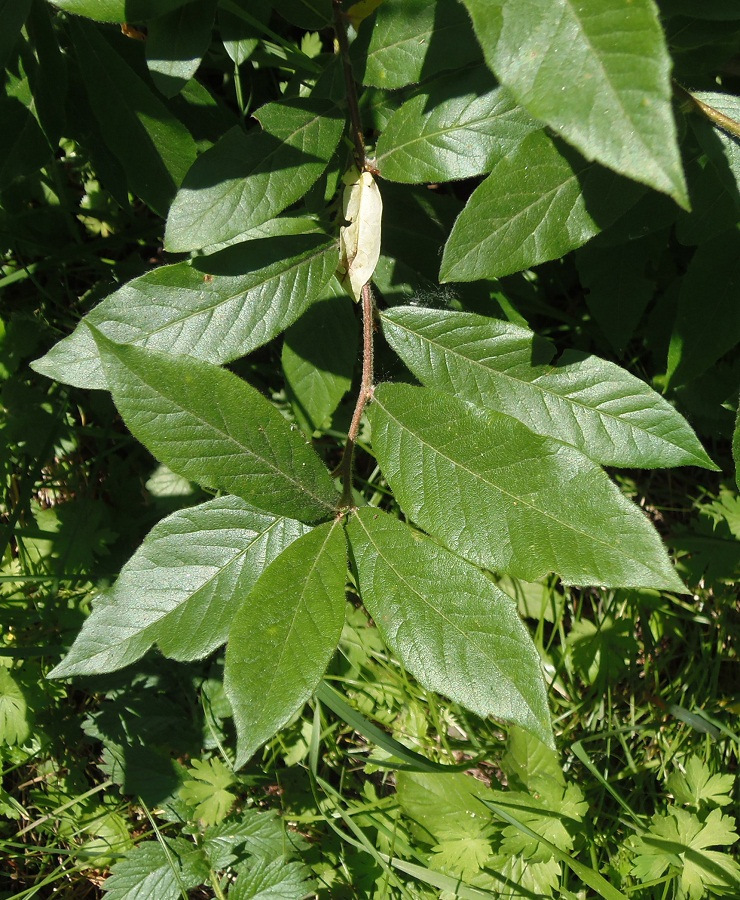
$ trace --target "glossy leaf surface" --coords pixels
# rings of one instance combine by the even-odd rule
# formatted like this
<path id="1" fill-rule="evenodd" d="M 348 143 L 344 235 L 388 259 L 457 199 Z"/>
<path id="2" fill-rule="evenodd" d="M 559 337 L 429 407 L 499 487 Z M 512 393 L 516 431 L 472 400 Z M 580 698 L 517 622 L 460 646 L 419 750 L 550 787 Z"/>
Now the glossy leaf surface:
<path id="1" fill-rule="evenodd" d="M 456 222 L 445 247 L 440 272 L 441 281 L 466 281 L 503 276 L 558 257 L 581 245 L 615 220 L 636 202 L 642 192 L 641 188 L 584 159 L 561 144 L 553 142 L 543 130 L 526 136 L 517 149 L 497 161 L 487 179 L 474 191 Z"/>
<path id="2" fill-rule="evenodd" d="M 680 205 L 689 205 L 676 137 L 676 130 L 671 106 L 670 59 L 655 4 L 650 0 L 581 0 L 577 4 L 569 0 L 465 0 L 486 58 L 497 77 L 534 117 L 546 123 L 588 158 L 674 197 Z"/>
<path id="3" fill-rule="evenodd" d="M 272 339 L 300 316 L 332 278 L 337 262 L 336 242 L 321 235 L 298 235 L 249 241 L 195 261 L 195 266 L 185 262 L 157 268 L 125 285 L 96 306 L 70 334 L 33 365 L 42 374 L 79 387 L 106 389 L 106 380 L 95 342 L 88 323 L 118 344 L 134 344 L 175 354 L 184 354 L 218 364 L 230 362 Z"/>
<path id="4" fill-rule="evenodd" d="M 291 427 L 279 411 L 256 390 L 225 369 L 187 357 L 178 358 L 163 353 L 112 343 L 99 332 L 95 334 L 105 369 L 106 378 L 114 400 L 127 426 L 155 457 L 186 479 L 239 496 L 263 510 L 310 522 L 332 516 L 336 497 L 330 476 L 300 431 Z"/>
<path id="5" fill-rule="evenodd" d="M 346 569 L 346 544 L 341 525 L 326 522 L 292 543 L 264 572 L 234 618 L 226 653 L 225 688 L 233 710 L 238 739 L 236 765 L 241 765 L 300 709 L 317 687 L 340 638 L 344 620 Z"/>
<path id="6" fill-rule="evenodd" d="M 383 178 L 398 182 L 411 183 L 442 181 L 467 178 L 486 173 L 498 159 L 516 148 L 526 135 L 541 128 L 513 99 L 506 89 L 499 87 L 484 69 L 478 68 L 470 72 L 441 79 L 406 102 L 391 116 L 378 141 L 376 149 L 376 164 Z"/>
<path id="7" fill-rule="evenodd" d="M 613 363 L 572 351 L 564 353 L 556 365 L 552 365 L 553 347 L 532 332 L 512 324 L 471 313 L 431 310 L 414 307 L 397 307 L 382 313 L 384 335 L 412 372 L 427 386 L 438 388 L 477 405 L 516 417 L 533 431 L 573 445 L 595 461 L 605 465 L 649 468 L 692 464 L 716 469 L 686 421 L 661 397 L 646 384 Z"/>
<path id="8" fill-rule="evenodd" d="M 201 156 L 189 171 L 170 211 L 165 236 L 165 245 L 170 252 L 198 249 L 225 241 L 260 225 L 274 217 L 304 194 L 324 171 L 340 139 L 344 124 L 335 107 L 327 102 L 307 99 L 294 99 L 265 105 L 255 114 L 264 130 L 253 129 L 246 134 L 237 127 L 226 133 L 216 145 Z"/>
<path id="9" fill-rule="evenodd" d="M 66 657 L 50 674 L 54 677 L 110 672 L 135 662 L 156 642 L 164 655 L 183 662 L 203 658 L 225 642 L 232 619 L 265 567 L 308 528 L 297 521 L 261 513 L 237 497 L 227 496 L 176 512 L 156 525 L 123 569 L 114 587 L 100 596 Z"/>
<path id="10" fill-rule="evenodd" d="M 546 694 L 538 653 L 517 614 L 515 603 L 475 568 L 392 517 L 376 509 L 362 508 L 351 516 L 348 529 L 360 596 L 387 644 L 402 663 L 426 688 L 442 693 L 481 716 L 493 715 L 522 725 L 548 744 L 552 742 Z"/>
<path id="11" fill-rule="evenodd" d="M 431 389 L 389 384 L 378 386 L 370 413 L 374 452 L 401 508 L 421 527 L 442 540 L 448 547 L 478 565 L 533 581 L 551 571 L 560 575 L 567 583 L 661 588 L 683 591 L 657 533 L 642 512 L 625 498 L 599 467 L 574 448 L 535 434 L 512 417 L 482 411 L 454 397 Z"/>

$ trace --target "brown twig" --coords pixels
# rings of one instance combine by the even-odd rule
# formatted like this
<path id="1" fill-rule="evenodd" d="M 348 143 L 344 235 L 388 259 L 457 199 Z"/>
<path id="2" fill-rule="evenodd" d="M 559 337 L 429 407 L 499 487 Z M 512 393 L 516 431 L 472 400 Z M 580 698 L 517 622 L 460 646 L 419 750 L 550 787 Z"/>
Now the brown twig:
<path id="1" fill-rule="evenodd" d="M 711 106 L 705 103 L 674 81 L 674 91 L 681 101 L 685 110 L 699 113 L 708 119 L 717 127 L 736 139 L 740 139 L 740 123 Z"/>
<path id="2" fill-rule="evenodd" d="M 362 171 L 365 165 L 365 150 L 362 125 L 356 87 L 349 54 L 349 46 L 343 9 L 341 0 L 333 0 L 334 26 L 341 56 L 350 121 L 355 160 L 358 169 Z"/>
<path id="3" fill-rule="evenodd" d="M 362 289 L 363 353 L 362 375 L 360 388 L 341 460 L 334 473 L 341 478 L 343 488 L 341 506 L 348 509 L 355 505 L 352 490 L 352 478 L 354 451 L 359 433 L 361 421 L 366 405 L 372 398 L 374 386 L 374 338 L 373 334 L 374 320 L 374 301 L 369 281 Z"/>

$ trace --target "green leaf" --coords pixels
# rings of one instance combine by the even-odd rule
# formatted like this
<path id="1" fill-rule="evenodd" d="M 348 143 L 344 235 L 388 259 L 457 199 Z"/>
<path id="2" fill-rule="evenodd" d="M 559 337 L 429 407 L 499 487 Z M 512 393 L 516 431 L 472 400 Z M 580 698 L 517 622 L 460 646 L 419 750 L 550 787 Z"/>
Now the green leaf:
<path id="1" fill-rule="evenodd" d="M 218 10 L 218 30 L 226 52 L 234 63 L 239 66 L 249 58 L 256 49 L 264 33 L 264 27 L 269 20 L 272 11 L 266 0 L 237 0 L 238 11 L 246 14 L 244 19 L 232 10 L 220 6 Z"/>
<path id="2" fill-rule="evenodd" d="M 0 20 L 4 24 L 0 33 L 0 67 L 5 68 L 17 41 L 22 27 L 31 8 L 32 0 L 0 0 Z M 5 124 L 4 115 L 2 120 Z"/>
<path id="3" fill-rule="evenodd" d="M 206 829 L 203 845 L 213 868 L 223 869 L 234 862 L 235 858 L 249 855 L 254 861 L 269 862 L 278 859 L 283 862 L 294 846 L 294 834 L 286 830 L 285 823 L 274 810 L 263 811 L 253 807 L 242 810 L 237 818 L 232 818 L 217 825 Z"/>
<path id="4" fill-rule="evenodd" d="M 576 251 L 575 257 L 581 282 L 586 291 L 586 303 L 594 319 L 613 348 L 621 355 L 635 333 L 648 305 L 656 293 L 656 264 L 666 244 L 667 236 L 664 231 L 641 239 L 633 239 L 615 246 L 601 246 L 599 237 Z"/>
<path id="5" fill-rule="evenodd" d="M 98 21 L 123 23 L 130 22 L 138 22 L 162 15 L 184 4 L 188 0 L 54 0 L 54 6 L 68 13 L 89 17 Z"/>
<path id="6" fill-rule="evenodd" d="M 160 215 L 165 216 L 178 187 L 196 157 L 195 143 L 189 132 L 172 114 L 103 36 L 94 24 L 75 18 L 68 23 L 89 100 L 107 145 L 125 171 L 131 190 Z"/>
<path id="7" fill-rule="evenodd" d="M 291 427 L 281 413 L 257 391 L 230 372 L 204 362 L 112 343 L 98 331 L 95 335 L 114 402 L 130 430 L 160 462 L 189 480 L 236 495 L 264 510 L 310 522 L 330 517 L 334 511 L 337 499 L 330 476 L 300 431 Z"/>
<path id="8" fill-rule="evenodd" d="M 166 97 L 174 97 L 194 75 L 210 43 L 217 0 L 193 0 L 149 22 L 146 46 L 147 63 L 154 85 Z"/>
<path id="9" fill-rule="evenodd" d="M 0 120 L 3 124 L 4 137 L 0 147 L 0 190 L 5 189 L 15 178 L 35 172 L 51 159 L 51 149 L 34 115 L 16 97 L 0 97 Z"/>
<path id="10" fill-rule="evenodd" d="M 552 736 L 539 656 L 518 616 L 514 602 L 479 571 L 387 514 L 365 507 L 351 516 L 348 529 L 359 594 L 385 641 L 407 670 L 425 687 L 441 693 L 481 716 L 494 715 L 521 725 L 551 746 Z M 419 471 L 410 459 L 410 468 Z"/>
<path id="11" fill-rule="evenodd" d="M 586 157 L 671 196 L 688 209 L 688 197 L 680 159 L 671 105 L 670 58 L 655 4 L 650 0 L 583 0 L 575 5 L 571 0 L 462 0 L 470 11 L 477 36 L 491 69 L 521 105 L 578 149 Z"/>
<path id="12" fill-rule="evenodd" d="M 456 69 L 479 59 L 479 53 L 469 20 L 463 7 L 455 0 L 437 0 L 433 3 L 423 0 L 383 0 L 376 13 L 361 23 L 358 36 L 351 46 L 351 57 L 356 76 L 363 84 L 388 89 L 400 88 L 448 69 Z"/>
<path id="13" fill-rule="evenodd" d="M 265 567 L 308 528 L 295 521 L 258 512 L 238 497 L 226 496 L 174 513 L 156 525 L 122 571 L 113 588 L 101 595 L 64 660 L 48 676 L 53 678 L 113 671 L 138 660 L 155 642 L 167 657 L 184 661 L 203 658 L 225 642 L 233 617 Z"/>
<path id="14" fill-rule="evenodd" d="M 217 758 L 212 758 L 206 761 L 193 759 L 186 779 L 179 791 L 179 796 L 190 806 L 194 807 L 193 817 L 206 825 L 215 825 L 223 821 L 231 809 L 236 799 L 235 795 L 227 790 L 235 781 L 234 773 L 230 770 Z"/>
<path id="15" fill-rule="evenodd" d="M 704 372 L 726 353 L 740 343 L 740 305 L 737 301 L 740 284 L 740 230 L 733 229 L 702 244 L 697 250 L 681 282 L 678 309 L 668 355 L 668 373 L 671 385 L 687 383 Z"/>
<path id="16" fill-rule="evenodd" d="M 201 156 L 189 171 L 171 209 L 166 228 L 165 245 L 170 252 L 198 249 L 230 239 L 269 220 L 304 195 L 325 169 L 341 137 L 344 121 L 335 106 L 327 102 L 307 99 L 293 99 L 264 105 L 255 115 L 262 125 L 263 131 L 255 129 L 245 134 L 237 127 L 226 133 L 216 145 Z"/>
<path id="17" fill-rule="evenodd" d="M 562 144 L 554 142 L 543 130 L 526 136 L 517 149 L 497 161 L 485 181 L 474 191 L 456 222 L 445 247 L 440 274 L 441 281 L 466 281 L 503 276 L 558 257 L 578 247 L 612 223 L 639 199 L 643 189 L 586 160 Z"/>
<path id="18" fill-rule="evenodd" d="M 155 269 L 121 287 L 94 308 L 78 325 L 74 332 L 33 364 L 35 370 L 54 379 L 80 387 L 105 389 L 107 385 L 96 344 L 87 325 L 92 325 L 112 341 L 187 355 L 216 364 L 229 362 L 266 343 L 297 319 L 324 289 L 335 271 L 338 256 L 335 240 L 312 234 L 247 241 L 208 257 Z"/>
<path id="19" fill-rule="evenodd" d="M 209 868 L 202 850 L 183 838 L 167 839 L 160 841 L 146 841 L 140 844 L 122 860 L 113 864 L 110 875 L 105 882 L 106 900 L 180 900 L 185 892 L 198 886 L 208 879 Z"/>
<path id="20" fill-rule="evenodd" d="M 398 182 L 411 183 L 442 181 L 472 177 L 489 171 L 495 161 L 516 149 L 526 135 L 541 128 L 512 98 L 505 88 L 497 87 L 491 75 L 482 66 L 472 70 L 445 77 L 429 85 L 399 108 L 391 117 L 381 134 L 376 147 L 376 165 L 383 178 Z"/>
<path id="21" fill-rule="evenodd" d="M 229 900 L 302 900 L 313 892 L 314 886 L 309 869 L 301 863 L 295 862 L 287 863 L 280 859 L 267 862 L 261 861 L 243 868 L 229 891 Z"/>
<path id="22" fill-rule="evenodd" d="M 685 810 L 673 808 L 668 815 L 654 815 L 647 833 L 631 839 L 630 846 L 635 855 L 632 872 L 641 882 L 652 881 L 660 877 L 668 870 L 680 875 L 683 896 L 695 900 L 705 896 L 708 888 L 719 889 L 711 892 L 730 896 L 740 890 L 740 867 L 729 854 L 706 849 L 712 846 L 732 846 L 738 839 L 734 828 L 735 820 L 716 809 L 712 809 L 704 821 Z"/>
<path id="23" fill-rule="evenodd" d="M 717 470 L 685 420 L 649 386 L 615 364 L 574 351 L 565 352 L 556 365 L 552 365 L 553 348 L 530 331 L 502 321 L 470 313 L 397 306 L 382 313 L 383 331 L 388 341 L 416 377 L 426 385 L 438 388 L 476 405 L 515 417 L 535 432 L 570 444 L 603 465 L 652 468 L 681 465 L 696 465 Z"/>
<path id="24" fill-rule="evenodd" d="M 341 527 L 334 522 L 321 525 L 296 540 L 266 569 L 234 618 L 227 647 L 224 685 L 233 709 L 237 735 L 236 767 L 241 766 L 304 705 L 318 685 L 338 643 L 344 621 L 346 569 L 346 545 Z"/>
<path id="25" fill-rule="evenodd" d="M 661 588 L 682 592 L 686 590 L 673 570 L 660 538 L 642 512 L 625 498 L 597 465 L 572 447 L 535 434 L 513 418 L 497 413 L 487 413 L 454 397 L 426 388 L 385 384 L 378 387 L 369 413 L 375 454 L 400 506 L 418 525 L 444 541 L 448 547 L 474 563 L 532 581 L 549 572 L 556 572 L 568 583 Z"/>
<path id="26" fill-rule="evenodd" d="M 324 426 L 350 387 L 357 357 L 358 329 L 354 306 L 343 291 L 340 296 L 326 299 L 315 304 L 286 332 L 282 355 L 282 366 L 288 390 L 297 417 L 312 432 Z"/>
<path id="27" fill-rule="evenodd" d="M 684 770 L 674 769 L 670 774 L 666 782 L 666 787 L 674 796 L 677 803 L 690 806 L 698 810 L 703 804 L 723 807 L 732 803 L 735 776 L 731 774 L 713 774 L 707 764 L 699 756 L 691 755 L 685 763 Z"/>
<path id="28" fill-rule="evenodd" d="M 332 19 L 332 11 L 331 0 L 274 0 L 272 5 L 287 21 L 303 29 L 310 30 L 325 28 Z"/>
<path id="29" fill-rule="evenodd" d="M 6 667 L 0 666 L 0 747 L 3 743 L 8 745 L 23 744 L 29 737 L 31 732 L 27 702 L 23 691 Z"/>

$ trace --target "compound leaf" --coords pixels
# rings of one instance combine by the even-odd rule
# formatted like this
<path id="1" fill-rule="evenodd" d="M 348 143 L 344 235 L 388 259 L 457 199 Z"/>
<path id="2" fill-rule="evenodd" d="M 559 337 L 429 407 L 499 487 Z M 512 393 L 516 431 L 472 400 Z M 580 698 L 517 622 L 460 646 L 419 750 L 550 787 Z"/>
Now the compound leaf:
<path id="1" fill-rule="evenodd" d="M 541 128 L 513 99 L 505 88 L 499 87 L 483 67 L 470 72 L 442 78 L 403 104 L 390 118 L 378 141 L 376 149 L 376 165 L 384 179 L 406 183 L 419 183 L 468 178 L 488 172 L 493 163 L 517 147 L 526 135 Z"/>
<path id="2" fill-rule="evenodd" d="M 344 591 L 346 579 L 346 544 L 341 526 L 334 522 L 321 525 L 294 541 L 264 572 L 234 618 L 227 647 L 224 685 L 233 710 L 237 733 L 236 765 L 241 766 L 300 709 L 317 687 L 340 638 L 344 620 Z"/>
<path id="3" fill-rule="evenodd" d="M 291 427 L 278 410 L 255 389 L 228 371 L 201 361 L 113 343 L 98 332 L 94 332 L 114 401 L 131 432 L 162 462 L 175 472 L 192 481 L 236 495 L 266 511 L 310 522 L 331 517 L 336 506 L 336 494 L 328 472 L 298 429 Z"/>
<path id="4" fill-rule="evenodd" d="M 515 603 L 477 569 L 385 513 L 365 507 L 351 516 L 348 531 L 360 596 L 387 644 L 407 669 L 428 689 L 440 692 L 479 715 L 493 715 L 520 724 L 549 745 L 553 745 L 545 689 L 538 653 L 517 614 Z"/>
<path id="5" fill-rule="evenodd" d="M 444 250 L 440 274 L 441 281 L 466 281 L 503 276 L 558 257 L 581 245 L 613 222 L 638 200 L 644 189 L 585 159 L 539 130 L 526 136 L 516 149 L 496 162 L 490 174 L 473 193 L 455 223 Z"/>
<path id="6" fill-rule="evenodd" d="M 344 121 L 335 106 L 325 101 L 296 98 L 264 105 L 255 115 L 262 125 L 262 130 L 253 129 L 245 135 L 240 128 L 232 129 L 198 159 L 187 174 L 170 210 L 165 235 L 165 247 L 171 251 L 189 251 L 226 241 L 269 220 L 304 195 L 325 169 L 341 137 Z"/>
<path id="7" fill-rule="evenodd" d="M 386 384 L 377 388 L 370 412 L 374 452 L 400 506 L 418 525 L 444 541 L 448 547 L 476 564 L 531 581 L 554 571 L 568 583 L 663 588 L 680 592 L 685 591 L 653 526 L 636 506 L 629 502 L 596 464 L 574 448 L 534 433 L 512 417 L 484 411 L 454 397 L 428 388 Z"/>
<path id="8" fill-rule="evenodd" d="M 674 408 L 642 381 L 613 363 L 575 352 L 564 353 L 557 365 L 551 365 L 552 348 L 532 332 L 510 323 L 470 313 L 397 306 L 381 314 L 385 337 L 417 378 L 427 385 L 443 390 L 479 406 L 514 416 L 535 432 L 573 445 L 595 461 L 605 465 L 649 468 L 690 464 L 716 469 L 687 423 Z"/>
<path id="9" fill-rule="evenodd" d="M 227 496 L 176 512 L 157 524 L 124 567 L 114 586 L 94 603 L 93 610 L 64 660 L 50 673 L 50 677 L 65 677 L 114 671 L 138 660 L 155 642 L 166 656 L 183 661 L 203 658 L 225 642 L 234 615 L 266 566 L 292 542 L 309 529 L 296 521 L 259 512 L 238 497 Z"/>
<path id="10" fill-rule="evenodd" d="M 569 0 L 465 0 L 486 59 L 496 76 L 531 115 L 549 125 L 587 158 L 672 196 L 680 205 L 688 208 L 688 195 L 682 170 L 671 103 L 670 58 L 655 4 L 650 0 L 581 0 L 577 4 Z M 576 88 L 573 72 L 578 72 Z"/>
<path id="11" fill-rule="evenodd" d="M 216 364 L 229 362 L 266 343 L 297 319 L 327 285 L 336 268 L 337 256 L 336 241 L 314 233 L 246 241 L 211 256 L 197 259 L 194 266 L 187 262 L 159 267 L 128 283 L 101 302 L 79 323 L 75 331 L 33 364 L 35 370 L 56 380 L 86 388 L 107 388 L 106 379 L 89 323 L 115 343 L 137 345 L 174 354 L 184 354 Z"/>

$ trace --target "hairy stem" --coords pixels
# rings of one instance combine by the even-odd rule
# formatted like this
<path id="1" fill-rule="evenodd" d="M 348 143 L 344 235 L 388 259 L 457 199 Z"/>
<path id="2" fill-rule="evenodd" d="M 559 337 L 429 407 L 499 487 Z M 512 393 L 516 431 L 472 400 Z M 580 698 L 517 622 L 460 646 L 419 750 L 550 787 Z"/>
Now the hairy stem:
<path id="1" fill-rule="evenodd" d="M 716 126 L 734 138 L 740 138 L 740 123 L 711 106 L 705 103 L 674 81 L 674 91 L 681 101 L 684 109 L 702 114 Z"/>
<path id="2" fill-rule="evenodd" d="M 341 0 L 333 0 L 334 27 L 341 56 L 350 121 L 355 160 L 357 167 L 362 171 L 365 165 L 365 150 L 362 125 L 356 88 L 349 55 L 349 46 L 344 15 Z"/>
<path id="3" fill-rule="evenodd" d="M 335 472 L 341 479 L 343 488 L 341 506 L 346 508 L 354 506 L 352 490 L 352 478 L 354 453 L 363 413 L 367 404 L 372 398 L 374 383 L 373 363 L 374 349 L 374 302 L 369 281 L 362 289 L 363 351 L 363 359 L 361 384 L 341 461 Z"/>

